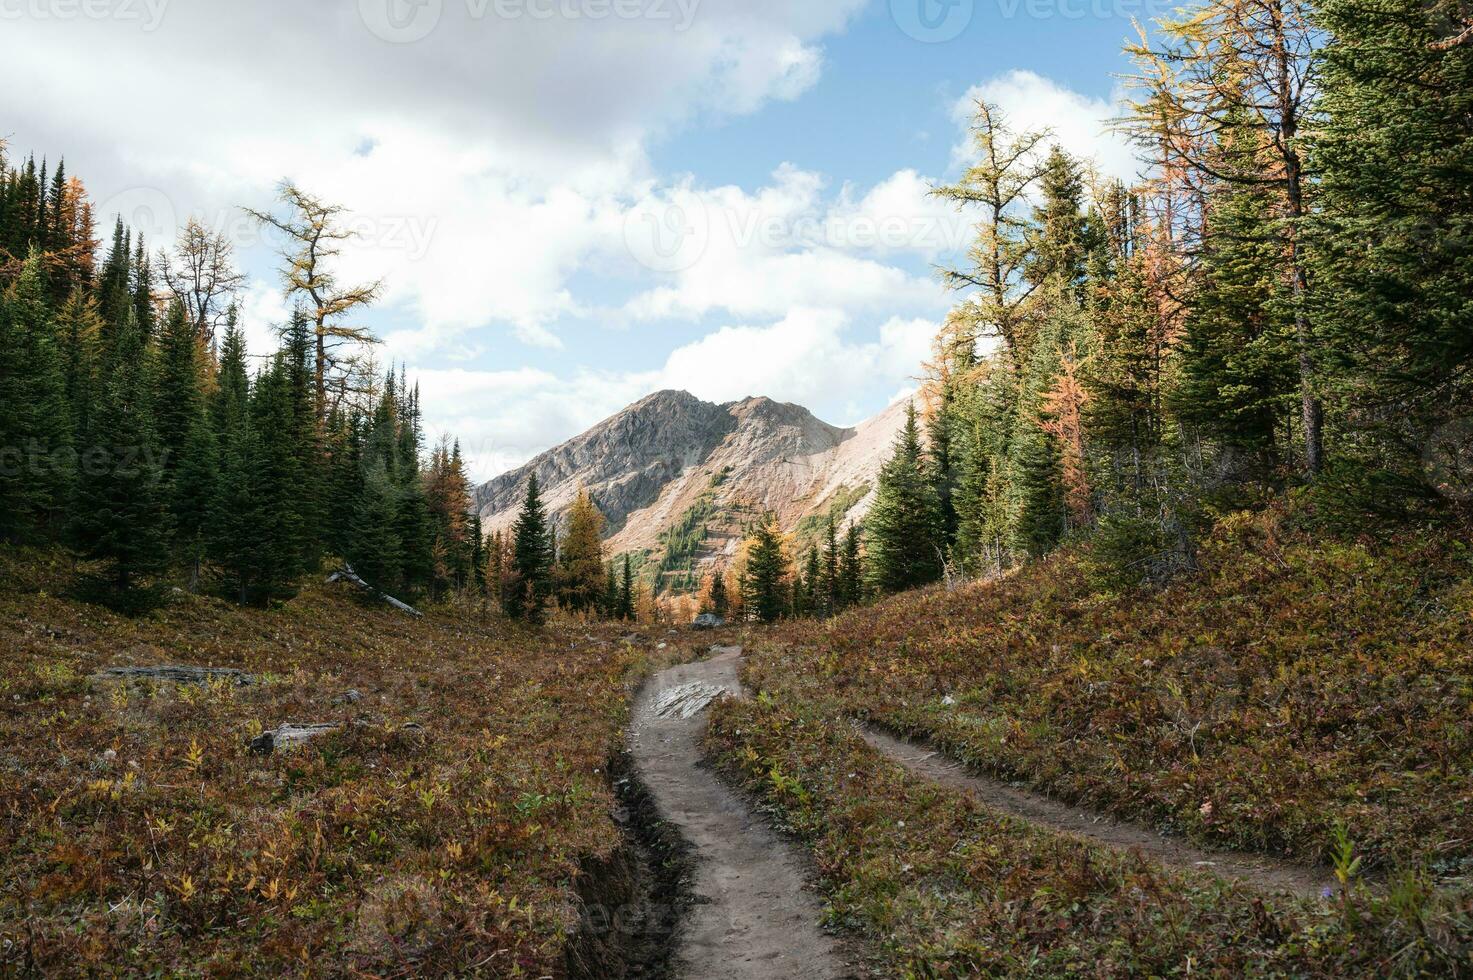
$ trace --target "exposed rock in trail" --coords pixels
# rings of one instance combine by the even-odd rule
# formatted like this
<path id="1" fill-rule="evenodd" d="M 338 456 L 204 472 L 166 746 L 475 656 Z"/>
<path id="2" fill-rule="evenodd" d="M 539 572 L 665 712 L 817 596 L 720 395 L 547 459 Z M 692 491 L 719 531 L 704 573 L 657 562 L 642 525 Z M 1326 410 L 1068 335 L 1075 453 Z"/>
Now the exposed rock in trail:
<path id="1" fill-rule="evenodd" d="M 657 717 L 687 719 L 703 711 L 718 697 L 726 692 L 720 687 L 702 682 L 695 682 L 664 690 L 652 702 L 651 707 Z"/>
<path id="2" fill-rule="evenodd" d="M 1054 831 L 1071 834 L 1098 845 L 1138 851 L 1165 866 L 1179 870 L 1211 873 L 1261 891 L 1289 893 L 1302 898 L 1318 898 L 1334 881 L 1328 872 L 1260 854 L 1204 850 L 1138 825 L 1122 822 L 1097 812 L 1067 805 L 1042 794 L 1022 789 L 968 771 L 965 766 L 933 750 L 869 727 L 860 727 L 865 741 L 891 760 L 919 776 L 974 794 L 984 804 L 1003 813 Z"/>
<path id="3" fill-rule="evenodd" d="M 128 666 L 106 667 L 93 677 L 97 681 L 116 681 L 136 679 L 152 680 L 202 685 L 219 679 L 240 686 L 255 683 L 252 676 L 238 669 L 173 665 L 156 665 L 152 666 Z"/>
<path id="4" fill-rule="evenodd" d="M 835 940 L 821 931 L 822 903 L 806 886 L 803 864 L 793 850 L 748 807 L 745 801 L 701 765 L 700 739 L 707 720 L 699 713 L 720 693 L 741 694 L 736 671 L 741 648 L 713 648 L 714 658 L 701 663 L 680 665 L 658 673 L 636 699 L 631 735 L 632 755 L 662 820 L 674 826 L 691 846 L 695 869 L 692 890 L 694 902 L 676 934 L 673 959 L 676 975 L 691 980 L 797 980 L 833 980 L 853 976 L 840 957 Z"/>

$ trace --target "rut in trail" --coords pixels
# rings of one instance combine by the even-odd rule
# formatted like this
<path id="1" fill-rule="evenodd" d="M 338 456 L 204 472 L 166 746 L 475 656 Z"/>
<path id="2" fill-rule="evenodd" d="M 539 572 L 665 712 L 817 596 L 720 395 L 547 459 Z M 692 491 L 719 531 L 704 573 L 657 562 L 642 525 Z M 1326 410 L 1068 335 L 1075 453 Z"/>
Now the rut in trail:
<path id="1" fill-rule="evenodd" d="M 691 980 L 840 980 L 854 975 L 844 966 L 835 941 L 821 931 L 822 903 L 806 886 L 804 866 L 794 852 L 742 800 L 701 764 L 700 738 L 706 726 L 705 708 L 722 693 L 741 694 L 737 672 L 741 648 L 715 648 L 712 660 L 669 668 L 653 677 L 636 700 L 631 729 L 632 756 L 661 816 L 692 845 L 695 867 L 693 887 L 694 902 L 674 938 L 674 975 Z"/>
<path id="2" fill-rule="evenodd" d="M 1211 873 L 1264 892 L 1282 892 L 1302 898 L 1318 898 L 1334 881 L 1326 871 L 1259 854 L 1204 850 L 1136 824 L 1121 822 L 1091 810 L 1069 806 L 1046 796 L 969 772 L 965 766 L 935 751 L 869 727 L 860 729 L 867 743 L 908 771 L 950 787 L 970 792 L 986 805 L 1027 822 L 1113 848 L 1139 851 L 1163 866 L 1178 870 Z"/>

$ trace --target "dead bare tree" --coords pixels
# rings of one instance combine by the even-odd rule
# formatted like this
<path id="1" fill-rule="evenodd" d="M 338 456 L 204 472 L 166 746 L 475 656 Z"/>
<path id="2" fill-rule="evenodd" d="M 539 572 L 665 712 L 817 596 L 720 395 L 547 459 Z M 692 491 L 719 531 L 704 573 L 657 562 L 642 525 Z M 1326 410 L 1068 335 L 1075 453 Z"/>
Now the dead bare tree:
<path id="1" fill-rule="evenodd" d="M 161 274 L 167 289 L 184 308 L 201 343 L 213 347 L 218 327 L 224 321 L 245 278 L 232 264 L 233 245 L 225 235 L 208 230 L 198 219 L 191 217 L 179 234 L 172 254 L 160 249 Z"/>
<path id="2" fill-rule="evenodd" d="M 341 255 L 342 243 L 356 238 L 356 232 L 342 226 L 343 207 L 326 203 L 286 180 L 279 188 L 279 201 L 286 207 L 286 216 L 246 209 L 261 225 L 275 228 L 287 237 L 279 252 L 284 262 L 282 271 L 287 297 L 302 303 L 313 326 L 315 343 L 314 383 L 318 424 L 325 424 L 330 408 L 329 389 L 334 405 L 349 390 L 356 361 L 355 349 L 378 341 L 367 327 L 350 324 L 348 319 L 377 300 L 382 290 L 382 280 L 363 285 L 343 286 L 338 280 L 333 261 Z"/>

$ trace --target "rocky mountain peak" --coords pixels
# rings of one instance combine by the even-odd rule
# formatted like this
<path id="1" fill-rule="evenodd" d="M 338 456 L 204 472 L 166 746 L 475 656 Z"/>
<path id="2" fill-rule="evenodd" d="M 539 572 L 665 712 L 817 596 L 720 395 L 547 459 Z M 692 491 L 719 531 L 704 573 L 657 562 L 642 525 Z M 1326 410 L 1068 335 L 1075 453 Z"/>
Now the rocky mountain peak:
<path id="1" fill-rule="evenodd" d="M 794 526 L 806 516 L 836 509 L 853 517 L 864 511 L 872 484 L 903 414 L 891 409 L 853 429 L 823 423 L 804 407 L 756 395 L 717 406 L 680 389 L 653 392 L 581 434 L 480 487 L 475 497 L 488 532 L 508 529 L 514 521 L 530 474 L 536 472 L 554 520 L 561 519 L 582 487 L 586 487 L 605 516 L 612 552 L 633 552 L 684 574 L 694 574 L 692 563 L 715 561 L 734 550 L 743 527 L 763 511 L 774 511 L 785 526 Z M 705 528 L 695 553 L 672 557 L 664 531 L 681 526 L 681 539 L 689 543 L 692 524 Z"/>

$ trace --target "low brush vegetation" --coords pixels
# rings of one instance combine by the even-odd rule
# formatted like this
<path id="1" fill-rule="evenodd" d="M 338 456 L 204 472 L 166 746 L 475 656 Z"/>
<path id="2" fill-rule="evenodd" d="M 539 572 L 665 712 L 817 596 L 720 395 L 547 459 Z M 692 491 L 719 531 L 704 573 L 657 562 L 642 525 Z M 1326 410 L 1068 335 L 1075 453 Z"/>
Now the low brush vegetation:
<path id="1" fill-rule="evenodd" d="M 606 766 L 619 750 L 630 687 L 644 655 L 612 633 L 553 628 L 537 634 L 463 613 L 431 610 L 423 621 L 362 602 L 340 587 L 308 586 L 296 599 L 265 612 L 182 594 L 151 615 L 132 620 L 64 597 L 76 579 L 70 568 L 35 552 L 0 551 L 0 645 L 7 653 L 0 702 L 0 973 L 155 975 L 560 975 L 567 942 L 578 924 L 575 895 L 582 867 L 608 858 L 622 841 Z M 162 664 L 239 668 L 255 678 L 250 684 L 99 680 L 93 676 L 108 666 Z M 247 748 L 252 737 L 286 722 L 340 725 L 296 747 L 258 756 Z"/>
<path id="2" fill-rule="evenodd" d="M 886 977 L 1239 976 L 1323 977 L 1467 974 L 1470 936 L 1468 903 L 1429 895 L 1424 882 L 1407 878 L 1384 898 L 1353 890 L 1318 907 L 1286 899 L 1268 898 L 1205 877 L 1171 874 L 1134 855 L 1108 851 L 1001 816 L 967 796 L 907 774 L 871 749 L 829 704 L 779 695 L 748 702 L 725 701 L 715 712 L 710 742 L 725 772 L 764 800 L 776 819 L 813 848 L 832 924 L 862 937 L 873 972 Z"/>
<path id="3" fill-rule="evenodd" d="M 876 939 L 890 968 L 914 976 L 1088 973 L 1114 975 L 1187 971 L 1345 975 L 1349 972 L 1473 972 L 1473 730 L 1473 565 L 1462 543 L 1409 533 L 1390 542 L 1318 542 L 1280 508 L 1225 517 L 1199 550 L 1200 571 L 1157 591 L 1102 592 L 1087 547 L 1070 549 L 990 583 L 906 594 L 826 623 L 794 622 L 750 652 L 746 681 L 762 694 L 754 703 L 724 705 L 716 716 L 713 741 L 726 766 L 780 809 L 785 819 L 815 845 L 835 915 Z M 1266 851 L 1338 867 L 1347 887 L 1319 909 L 1271 902 L 1197 881 L 1191 889 L 1163 875 L 1006 822 L 956 794 L 903 777 L 854 735 L 855 717 L 928 740 L 979 769 L 1126 818 L 1177 831 L 1204 845 Z"/>

